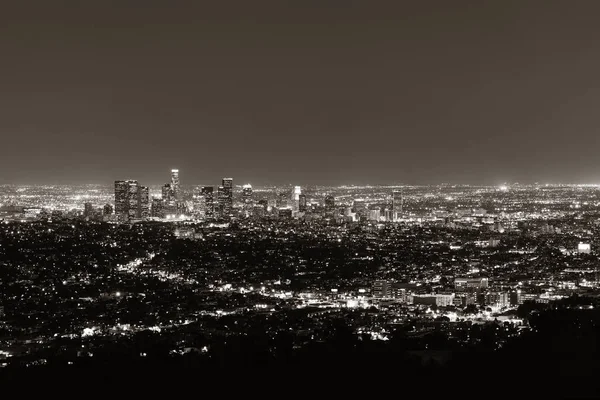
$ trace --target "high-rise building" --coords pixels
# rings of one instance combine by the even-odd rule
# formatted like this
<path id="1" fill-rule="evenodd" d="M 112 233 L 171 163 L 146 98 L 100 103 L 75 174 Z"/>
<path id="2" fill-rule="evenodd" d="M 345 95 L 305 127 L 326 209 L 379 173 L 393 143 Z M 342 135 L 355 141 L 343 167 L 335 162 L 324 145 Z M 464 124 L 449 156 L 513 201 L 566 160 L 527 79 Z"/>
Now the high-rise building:
<path id="1" fill-rule="evenodd" d="M 163 198 L 153 197 L 152 199 L 151 216 L 157 218 L 163 218 L 165 217 L 163 204 Z"/>
<path id="2" fill-rule="evenodd" d="M 161 193 L 162 193 L 162 199 L 165 204 L 173 202 L 175 199 L 174 192 L 172 188 L 172 184 L 170 183 L 166 183 L 168 184 L 163 185 Z"/>
<path id="3" fill-rule="evenodd" d="M 172 169 L 171 172 L 171 188 L 173 196 L 175 201 L 177 201 L 181 200 L 180 185 L 179 174 L 179 170 L 177 169 Z"/>
<path id="4" fill-rule="evenodd" d="M 215 210 L 213 187 L 211 186 L 205 186 L 200 189 L 200 194 L 204 199 L 204 214 L 206 218 L 212 218 L 214 215 L 214 208 Z"/>
<path id="5" fill-rule="evenodd" d="M 299 210 L 299 197 L 301 193 L 301 187 L 296 185 L 292 191 L 291 200 L 291 204 L 292 208 L 295 212 Z"/>
<path id="6" fill-rule="evenodd" d="M 223 198 L 222 203 L 222 211 L 223 215 L 230 215 L 233 209 L 233 178 L 223 178 L 222 181 L 222 193 L 221 197 Z"/>
<path id="7" fill-rule="evenodd" d="M 136 180 L 129 180 L 125 181 L 115 181 L 115 212 L 119 220 L 123 221 L 148 217 L 149 215 L 148 187 L 140 186 Z"/>
<path id="8" fill-rule="evenodd" d="M 219 186 L 218 188 L 217 186 L 217 203 L 215 209 L 215 213 L 219 216 L 223 216 L 227 214 L 227 198 L 225 189 L 223 186 Z"/>
<path id="9" fill-rule="evenodd" d="M 103 215 L 108 216 L 108 215 L 112 215 L 113 211 L 113 206 L 110 204 L 106 204 L 103 208 Z"/>
<path id="10" fill-rule="evenodd" d="M 335 201 L 334 196 L 330 195 L 326 195 L 324 203 L 325 203 L 325 208 L 328 210 L 333 210 L 335 207 Z"/>
<path id="11" fill-rule="evenodd" d="M 289 197 L 287 193 L 283 192 L 280 192 L 276 200 L 276 207 L 280 209 L 289 207 Z"/>
<path id="12" fill-rule="evenodd" d="M 128 208 L 128 204 L 127 199 L 128 199 L 129 183 L 130 181 L 119 180 L 115 182 L 115 213 L 118 218 L 123 219 L 127 219 Z"/>
<path id="13" fill-rule="evenodd" d="M 368 220 L 376 222 L 380 220 L 381 215 L 381 211 L 380 208 L 373 208 L 368 211 Z"/>
<path id="14" fill-rule="evenodd" d="M 248 204 L 252 203 L 252 196 L 253 192 L 252 185 L 248 184 L 244 184 L 242 190 L 242 203 L 244 204 Z"/>
<path id="15" fill-rule="evenodd" d="M 139 218 L 139 204 L 140 198 L 139 193 L 140 187 L 137 181 L 129 181 L 128 189 L 127 194 L 127 216 L 129 220 Z"/>
<path id="16" fill-rule="evenodd" d="M 88 218 L 92 217 L 94 213 L 94 209 L 92 203 L 88 202 L 87 201 L 84 205 L 84 209 L 83 216 L 85 219 L 86 217 Z"/>
<path id="17" fill-rule="evenodd" d="M 307 210 L 307 201 L 306 196 L 305 194 L 301 194 L 299 195 L 298 204 L 298 210 L 301 212 L 306 212 Z"/>
<path id="18" fill-rule="evenodd" d="M 253 208 L 253 201 L 252 197 L 253 191 L 252 186 L 249 184 L 245 184 L 242 188 L 242 203 L 243 209 L 245 216 L 249 216 L 252 212 Z"/>
<path id="19" fill-rule="evenodd" d="M 150 209 L 149 188 L 146 186 L 140 186 L 138 190 L 138 207 L 137 218 L 146 218 L 150 217 Z"/>
<path id="20" fill-rule="evenodd" d="M 403 208 L 403 194 L 402 190 L 394 190 L 392 193 L 392 205 L 393 217 L 394 221 L 395 221 L 399 220 L 402 216 Z"/>

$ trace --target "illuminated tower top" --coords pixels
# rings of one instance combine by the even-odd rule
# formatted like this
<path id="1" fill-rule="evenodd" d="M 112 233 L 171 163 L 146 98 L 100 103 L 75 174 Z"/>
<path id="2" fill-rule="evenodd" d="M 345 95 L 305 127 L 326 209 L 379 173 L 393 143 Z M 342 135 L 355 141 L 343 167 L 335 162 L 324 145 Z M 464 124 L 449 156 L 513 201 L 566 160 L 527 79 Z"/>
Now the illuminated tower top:
<path id="1" fill-rule="evenodd" d="M 172 169 L 171 172 L 171 187 L 175 199 L 178 200 L 180 199 L 180 189 L 179 170 L 177 169 Z"/>

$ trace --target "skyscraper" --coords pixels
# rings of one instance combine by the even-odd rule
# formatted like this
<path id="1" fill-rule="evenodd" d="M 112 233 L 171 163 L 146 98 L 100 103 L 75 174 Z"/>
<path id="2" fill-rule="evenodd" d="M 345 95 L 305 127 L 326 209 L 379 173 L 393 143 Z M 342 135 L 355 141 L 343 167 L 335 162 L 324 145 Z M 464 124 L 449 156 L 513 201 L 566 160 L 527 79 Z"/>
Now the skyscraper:
<path id="1" fill-rule="evenodd" d="M 84 218 L 88 217 L 92 217 L 94 213 L 94 209 L 92 203 L 88 202 L 87 201 L 84 205 L 84 209 L 83 216 Z"/>
<path id="2" fill-rule="evenodd" d="M 181 195 L 180 190 L 179 170 L 177 169 L 172 169 L 171 172 L 171 188 L 175 202 L 181 200 L 180 195 Z"/>
<path id="3" fill-rule="evenodd" d="M 128 181 L 127 200 L 127 216 L 129 220 L 139 218 L 139 205 L 140 199 L 139 192 L 140 188 L 137 181 Z"/>
<path id="4" fill-rule="evenodd" d="M 282 192 L 280 192 L 276 200 L 276 207 L 280 209 L 289 207 L 290 198 L 288 193 Z"/>
<path id="5" fill-rule="evenodd" d="M 245 216 L 249 216 L 252 212 L 253 208 L 253 201 L 252 197 L 253 191 L 252 186 L 249 184 L 244 184 L 242 190 L 242 203 L 243 209 Z"/>
<path id="6" fill-rule="evenodd" d="M 301 193 L 301 187 L 296 185 L 292 191 L 291 199 L 291 203 L 293 211 L 298 211 L 299 209 L 299 197 Z"/>
<path id="7" fill-rule="evenodd" d="M 138 218 L 146 218 L 150 217 L 150 209 L 149 188 L 146 186 L 140 186 L 138 190 Z"/>
<path id="8" fill-rule="evenodd" d="M 253 192 L 252 185 L 248 184 L 244 184 L 242 190 L 242 201 L 245 205 L 252 202 L 252 196 Z"/>
<path id="9" fill-rule="evenodd" d="M 120 221 L 124 221 L 134 219 L 144 218 L 149 216 L 149 210 L 148 187 L 140 186 L 136 180 L 128 180 L 124 181 L 115 181 L 115 214 Z"/>
<path id="10" fill-rule="evenodd" d="M 402 190 L 394 190 L 392 193 L 392 204 L 393 220 L 396 221 L 401 218 L 402 214 L 403 200 L 403 194 Z"/>
<path id="11" fill-rule="evenodd" d="M 127 214 L 128 206 L 127 202 L 128 184 L 129 181 L 119 180 L 115 182 L 115 213 L 118 218 L 123 219 L 127 219 Z"/>
<path id="12" fill-rule="evenodd" d="M 330 195 L 326 195 L 324 203 L 325 203 L 325 208 L 328 210 L 333 210 L 335 207 L 335 201 L 334 196 Z"/>
<path id="13" fill-rule="evenodd" d="M 215 209 L 214 200 L 214 188 L 211 186 L 205 186 L 201 188 L 200 194 L 204 197 L 205 215 L 208 218 L 212 218 L 214 215 L 214 207 Z"/>
<path id="14" fill-rule="evenodd" d="M 304 194 L 300 194 L 299 197 L 298 206 L 298 210 L 301 212 L 306 212 L 307 210 L 307 202 L 306 195 Z"/>
<path id="15" fill-rule="evenodd" d="M 222 213 L 225 215 L 230 215 L 232 211 L 233 207 L 233 178 L 222 178 L 222 193 L 221 195 L 223 199 L 222 202 Z"/>
<path id="16" fill-rule="evenodd" d="M 160 218 L 164 218 L 165 217 L 164 213 L 163 204 L 164 204 L 162 198 L 153 197 L 152 199 L 152 203 L 151 212 L 152 217 Z"/>

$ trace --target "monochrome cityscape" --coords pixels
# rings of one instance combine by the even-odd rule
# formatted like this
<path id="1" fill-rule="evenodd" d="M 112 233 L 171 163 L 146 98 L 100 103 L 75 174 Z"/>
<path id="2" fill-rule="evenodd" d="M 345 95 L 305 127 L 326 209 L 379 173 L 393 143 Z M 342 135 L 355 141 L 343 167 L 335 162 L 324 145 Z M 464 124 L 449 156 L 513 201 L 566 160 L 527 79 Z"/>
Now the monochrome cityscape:
<path id="1" fill-rule="evenodd" d="M 261 187 L 234 184 L 234 178 L 223 178 L 219 187 L 186 184 L 186 171 L 171 169 L 169 183 L 155 187 L 142 186 L 137 180 L 116 180 L 113 186 L 1 186 L 0 252 L 2 261 L 1 356 L 4 369 L 62 364 L 81 365 L 117 358 L 121 360 L 193 358 L 200 366 L 302 365 L 360 356 L 362 361 L 376 362 L 378 357 L 401 358 L 408 368 L 453 368 L 460 365 L 455 354 L 491 354 L 528 360 L 521 352 L 544 352 L 545 340 L 561 340 L 548 318 L 569 318 L 579 324 L 574 334 L 581 335 L 596 325 L 599 288 L 597 251 L 600 226 L 600 187 L 592 185 L 507 184 L 493 187 L 458 185 L 417 186 Z M 335 347 L 356 342 L 349 356 Z M 578 337 L 578 346 L 596 336 Z"/>
<path id="2" fill-rule="evenodd" d="M 269 0 L 173 1 L 23 0 L 3 3 L 0 10 L 0 383 L 4 397 L 24 397 L 29 389 L 41 389 L 44 396 L 92 395 L 133 396 L 174 396 L 181 387 L 201 396 L 256 397 L 438 397 L 597 398 L 600 369 L 600 129 L 600 30 L 598 1 L 526 0 L 273 1 Z"/>

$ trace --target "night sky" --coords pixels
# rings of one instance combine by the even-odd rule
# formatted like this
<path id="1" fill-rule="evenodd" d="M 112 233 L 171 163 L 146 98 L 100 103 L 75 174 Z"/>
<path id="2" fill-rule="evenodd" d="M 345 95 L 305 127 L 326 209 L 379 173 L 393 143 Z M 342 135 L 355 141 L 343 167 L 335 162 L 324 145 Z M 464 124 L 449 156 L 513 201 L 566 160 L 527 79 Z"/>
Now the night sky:
<path id="1" fill-rule="evenodd" d="M 428 184 L 445 182 L 495 185 L 504 182 L 600 182 L 600 1 L 390 1 L 210 1 L 110 1 L 17 0 L 0 5 L 0 183 L 105 183 L 130 177 L 152 185 L 168 180 L 170 168 L 180 168 L 182 183 L 218 183 L 222 176 L 232 176 L 236 183 L 271 184 Z"/>

